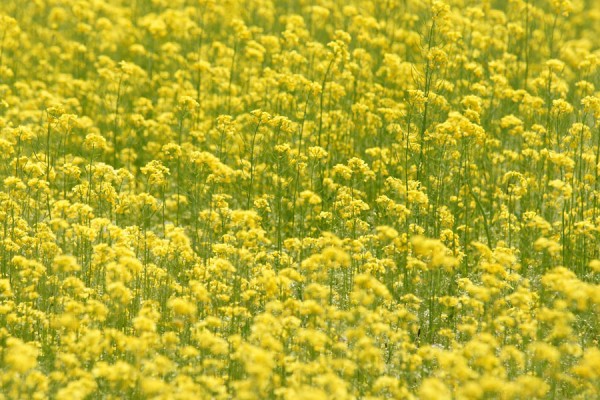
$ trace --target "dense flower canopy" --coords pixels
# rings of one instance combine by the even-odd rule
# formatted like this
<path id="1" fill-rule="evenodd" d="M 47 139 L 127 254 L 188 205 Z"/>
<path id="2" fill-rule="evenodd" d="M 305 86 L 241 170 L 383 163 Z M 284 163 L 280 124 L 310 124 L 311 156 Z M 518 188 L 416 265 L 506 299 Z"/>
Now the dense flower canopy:
<path id="1" fill-rule="evenodd" d="M 600 2 L 592 0 L 292 0 L 31 0 L 3 0 L 0 9 L 0 399 L 527 399 L 600 398 Z"/>

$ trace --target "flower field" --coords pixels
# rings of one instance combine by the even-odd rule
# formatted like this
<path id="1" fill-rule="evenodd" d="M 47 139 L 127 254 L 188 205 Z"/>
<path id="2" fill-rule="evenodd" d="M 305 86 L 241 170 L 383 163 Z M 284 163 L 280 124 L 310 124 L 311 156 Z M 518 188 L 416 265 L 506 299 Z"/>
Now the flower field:
<path id="1" fill-rule="evenodd" d="M 2 0 L 0 7 L 0 399 L 309 399 L 600 399 L 600 2 L 595 0 L 289 0 Z"/>

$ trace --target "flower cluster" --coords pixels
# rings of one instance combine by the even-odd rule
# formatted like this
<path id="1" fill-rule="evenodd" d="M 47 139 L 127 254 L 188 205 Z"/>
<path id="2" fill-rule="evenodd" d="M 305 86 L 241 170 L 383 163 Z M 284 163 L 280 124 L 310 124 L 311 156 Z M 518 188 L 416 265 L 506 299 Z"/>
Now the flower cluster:
<path id="1" fill-rule="evenodd" d="M 489 399 L 600 398 L 600 42 L 600 2 L 579 0 L 425 1 L 154 0 L 129 2 L 116 0 L 3 0 L 0 10 L 0 399 Z"/>

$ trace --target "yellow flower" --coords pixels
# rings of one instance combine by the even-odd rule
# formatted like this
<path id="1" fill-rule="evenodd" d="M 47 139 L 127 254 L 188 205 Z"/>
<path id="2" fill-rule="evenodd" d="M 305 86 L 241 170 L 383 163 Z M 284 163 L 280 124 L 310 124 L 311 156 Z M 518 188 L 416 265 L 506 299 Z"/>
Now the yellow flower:
<path id="1" fill-rule="evenodd" d="M 77 262 L 76 258 L 72 256 L 66 255 L 61 255 L 54 258 L 53 267 L 54 272 L 63 272 L 67 273 L 81 270 L 81 266 Z"/>
<path id="2" fill-rule="evenodd" d="M 86 135 L 85 140 L 83 144 L 86 149 L 91 151 L 98 150 L 102 151 L 108 149 L 107 141 L 102 135 L 95 133 L 90 133 Z"/>
<path id="3" fill-rule="evenodd" d="M 419 397 L 424 400 L 449 400 L 452 398 L 451 393 L 448 387 L 440 380 L 436 378 L 425 378 L 419 388 Z"/>
<path id="4" fill-rule="evenodd" d="M 197 310 L 196 306 L 188 300 L 183 298 L 173 298 L 168 301 L 168 305 L 176 316 L 184 316 L 189 317 L 195 315 Z"/>
<path id="5" fill-rule="evenodd" d="M 600 351 L 597 347 L 593 347 L 586 350 L 582 358 L 577 365 L 572 368 L 573 372 L 578 375 L 584 378 L 591 380 L 596 380 L 600 378 Z"/>
<path id="6" fill-rule="evenodd" d="M 16 338 L 8 338 L 6 341 L 6 348 L 4 356 L 4 362 L 13 370 L 22 374 L 29 371 L 37 366 L 37 360 L 39 353 L 38 348 L 31 344 L 25 343 L 21 340 Z"/>

